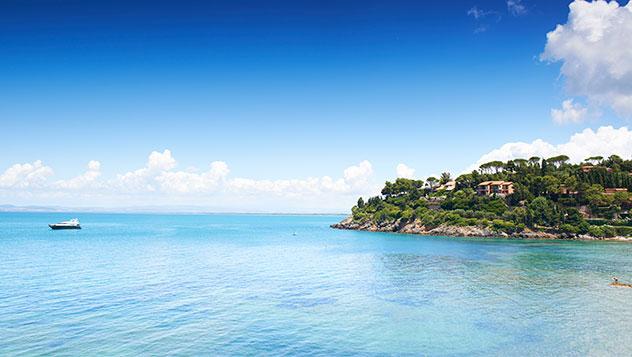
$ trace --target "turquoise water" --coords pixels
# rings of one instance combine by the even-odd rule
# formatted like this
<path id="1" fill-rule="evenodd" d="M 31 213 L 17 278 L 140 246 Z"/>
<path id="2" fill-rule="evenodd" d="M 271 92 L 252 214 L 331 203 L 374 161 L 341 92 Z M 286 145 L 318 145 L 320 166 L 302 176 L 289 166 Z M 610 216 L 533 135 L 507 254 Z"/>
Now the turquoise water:
<path id="1" fill-rule="evenodd" d="M 632 244 L 620 243 L 555 242 L 461 239 L 331 230 L 328 225 L 343 218 L 338 216 L 40 214 L 4 213 L 0 215 L 0 355 L 295 355 L 541 355 L 632 354 L 632 290 L 607 286 L 613 274 L 632 282 Z M 76 216 L 82 219 L 83 231 L 50 231 L 46 224 Z"/>

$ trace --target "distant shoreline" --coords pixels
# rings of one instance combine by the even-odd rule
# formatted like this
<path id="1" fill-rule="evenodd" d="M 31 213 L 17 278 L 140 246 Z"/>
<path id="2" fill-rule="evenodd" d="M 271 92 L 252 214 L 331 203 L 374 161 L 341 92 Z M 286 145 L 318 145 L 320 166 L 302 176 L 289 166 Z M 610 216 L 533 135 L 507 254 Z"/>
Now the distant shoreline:
<path id="1" fill-rule="evenodd" d="M 179 210 L 175 208 L 172 210 L 167 209 L 163 210 L 148 208 L 91 208 L 53 207 L 0 205 L 0 213 L 60 213 L 93 214 L 154 214 L 158 215 L 162 214 L 183 215 L 257 215 L 280 216 L 346 216 L 349 212 L 339 213 L 332 212 L 318 213 L 286 212 L 243 212 L 225 211 L 227 212 L 217 211 L 195 210 L 193 209 L 189 210 L 183 209 Z"/>

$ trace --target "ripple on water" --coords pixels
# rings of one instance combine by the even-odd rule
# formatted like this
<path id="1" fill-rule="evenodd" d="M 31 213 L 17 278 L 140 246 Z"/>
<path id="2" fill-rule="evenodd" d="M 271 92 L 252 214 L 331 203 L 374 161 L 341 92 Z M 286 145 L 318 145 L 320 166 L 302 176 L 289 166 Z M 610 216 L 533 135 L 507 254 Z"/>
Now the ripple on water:
<path id="1" fill-rule="evenodd" d="M 55 214 L 0 214 L 0 355 L 392 355 L 550 355 L 632 355 L 628 334 L 632 327 L 631 289 L 615 289 L 607 285 L 612 274 L 632 282 L 632 245 L 595 243 L 452 239 L 331 230 L 327 226 L 341 217 L 313 216 L 247 216 L 81 215 L 86 230 L 54 235 L 44 224 L 61 219 Z"/>

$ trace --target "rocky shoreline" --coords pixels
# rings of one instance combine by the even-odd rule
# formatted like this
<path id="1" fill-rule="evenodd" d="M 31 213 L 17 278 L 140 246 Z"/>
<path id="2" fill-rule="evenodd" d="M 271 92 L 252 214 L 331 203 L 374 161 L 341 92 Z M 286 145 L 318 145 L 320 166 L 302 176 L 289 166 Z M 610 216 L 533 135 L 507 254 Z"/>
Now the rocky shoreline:
<path id="1" fill-rule="evenodd" d="M 349 216 L 342 221 L 331 225 L 330 228 L 349 230 L 357 230 L 375 232 L 384 232 L 425 235 L 437 236 L 460 237 L 501 238 L 535 239 L 548 240 L 589 240 L 593 241 L 597 240 L 618 241 L 632 241 L 632 238 L 619 236 L 606 238 L 599 238 L 588 235 L 546 232 L 527 229 L 521 232 L 510 234 L 503 232 L 498 232 L 492 229 L 475 226 L 460 226 L 442 225 L 429 229 L 423 225 L 420 221 L 406 222 L 398 221 L 387 223 L 377 224 L 371 221 L 359 222 L 355 222 L 352 216 Z"/>

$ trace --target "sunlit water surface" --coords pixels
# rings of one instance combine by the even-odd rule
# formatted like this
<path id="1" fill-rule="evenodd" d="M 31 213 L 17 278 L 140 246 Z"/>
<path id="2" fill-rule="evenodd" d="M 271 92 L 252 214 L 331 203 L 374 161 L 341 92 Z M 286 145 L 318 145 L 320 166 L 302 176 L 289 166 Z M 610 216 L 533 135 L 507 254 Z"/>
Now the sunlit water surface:
<path id="1" fill-rule="evenodd" d="M 2 213 L 0 217 L 0 356 L 29 355 L 328 355 L 575 355 L 632 354 L 632 290 L 607 286 L 612 275 L 632 281 L 632 243 L 530 241 L 445 238 L 332 230 L 328 226 L 341 216 L 40 214 Z M 46 224 L 78 215 L 84 228 L 79 231 L 51 231 Z"/>

